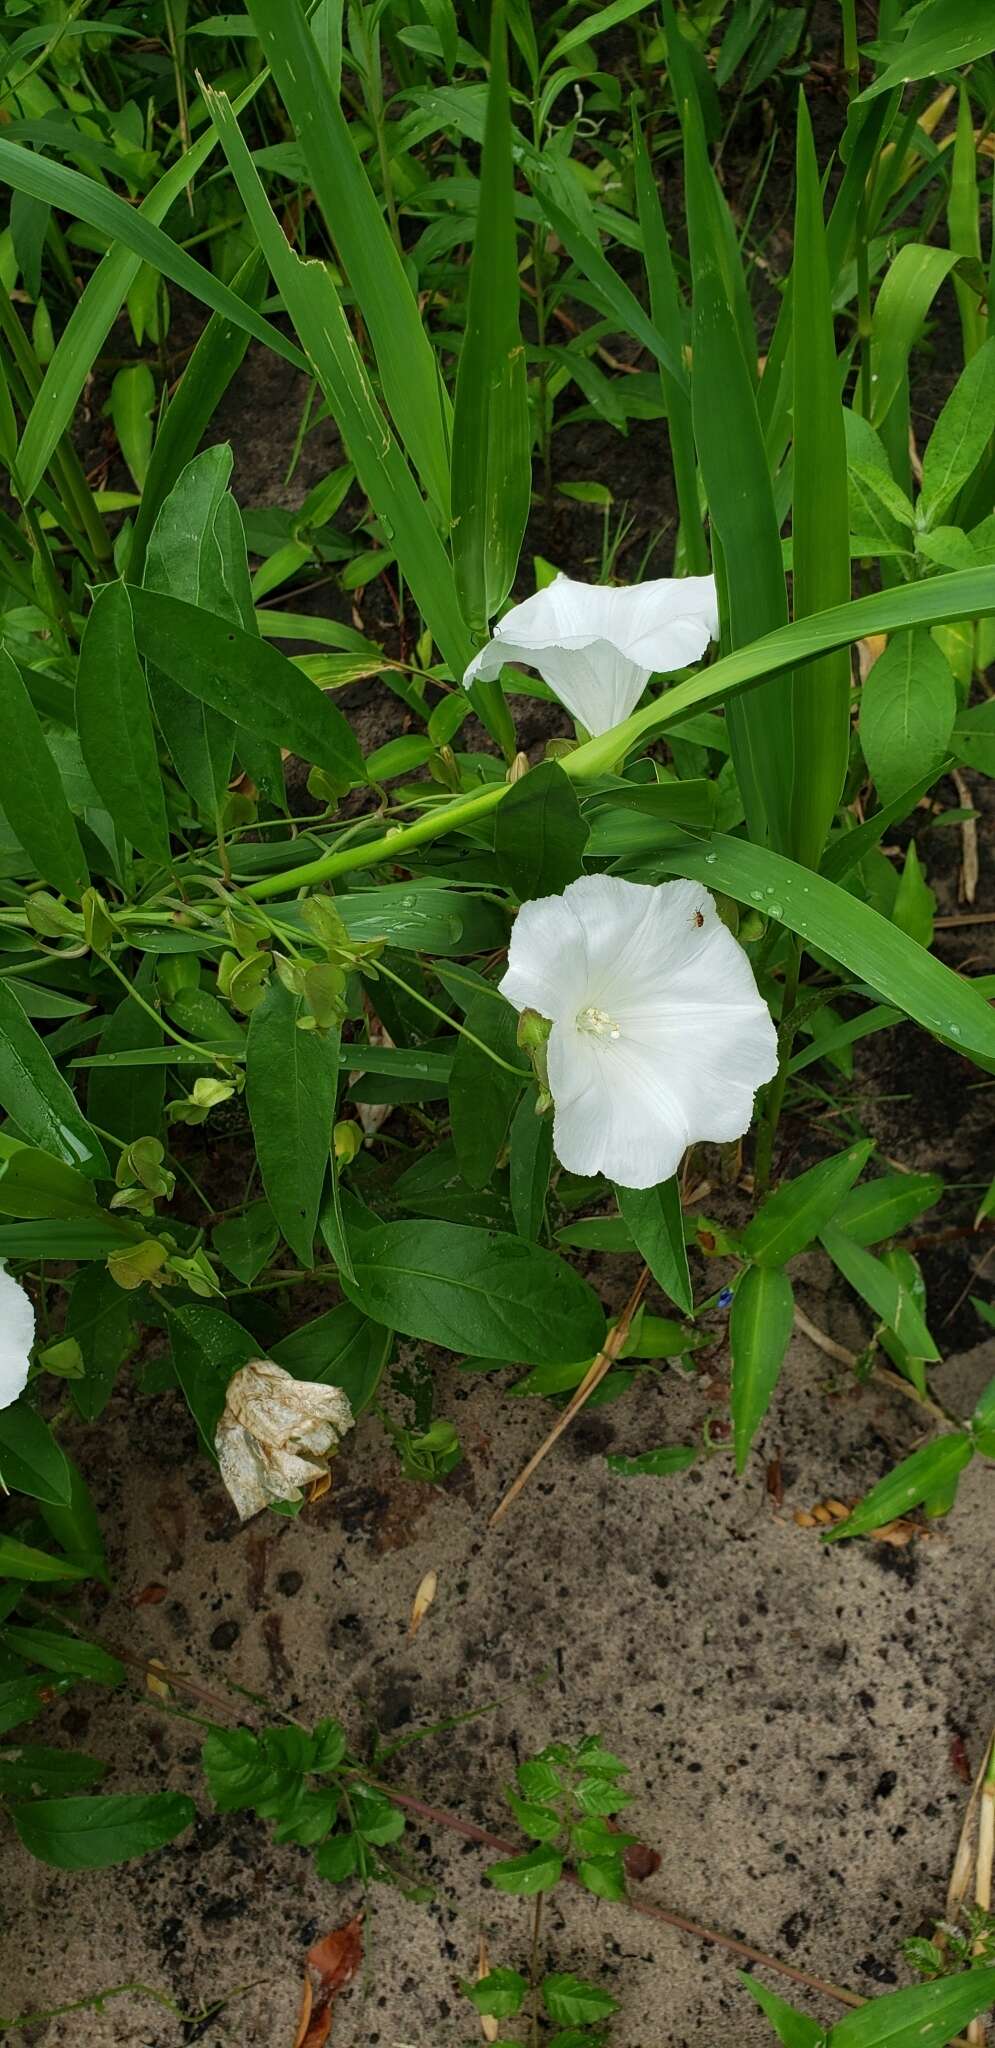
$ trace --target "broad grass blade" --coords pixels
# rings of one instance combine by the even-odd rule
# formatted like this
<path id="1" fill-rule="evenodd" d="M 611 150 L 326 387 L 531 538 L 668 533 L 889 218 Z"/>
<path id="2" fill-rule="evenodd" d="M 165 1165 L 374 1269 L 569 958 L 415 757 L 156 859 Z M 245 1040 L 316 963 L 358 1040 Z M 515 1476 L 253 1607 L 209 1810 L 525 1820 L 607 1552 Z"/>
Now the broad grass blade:
<path id="1" fill-rule="evenodd" d="M 477 220 L 471 268 L 465 332 L 459 361 L 453 428 L 452 495 L 454 569 L 463 612 L 470 629 L 482 636 L 512 587 L 531 504 L 531 439 L 524 353 L 520 331 L 512 140 L 503 9 L 495 4 L 492 21 L 491 68 Z"/>
<path id="2" fill-rule="evenodd" d="M 227 96 L 207 91 L 207 101 L 254 232 L 334 418 L 339 425 L 362 486 L 397 553 L 414 598 L 454 678 L 461 678 L 472 657 L 472 645 L 460 608 L 451 565 L 424 500 L 377 401 L 326 265 L 302 262 L 290 248 L 273 213 Z"/>
<path id="3" fill-rule="evenodd" d="M 333 94 L 299 0 L 250 0 L 250 12 L 294 129 L 325 223 L 343 264 L 371 338 L 387 404 L 402 443 L 441 517 L 449 517 L 449 474 L 447 405 L 436 359 L 398 251 L 360 159 L 341 107 Z"/>
<path id="4" fill-rule="evenodd" d="M 682 375 L 677 376 L 661 362 L 660 375 L 666 412 L 686 569 L 693 575 L 707 574 L 711 565 L 700 511 L 697 464 L 692 423 L 690 381 L 684 367 L 685 323 L 664 216 L 649 154 L 638 120 L 633 121 L 633 143 L 635 191 L 653 321 L 665 337 L 673 356 L 681 363 Z"/>
<path id="5" fill-rule="evenodd" d="M 846 446 L 819 175 L 806 102 L 800 94 L 797 135 L 797 186 L 793 280 L 793 608 L 796 619 L 846 601 L 850 593 L 849 535 Z M 790 711 L 794 754 L 786 851 L 805 865 L 817 867 L 843 787 L 849 754 L 850 650 L 842 648 L 805 667 L 790 683 Z"/>

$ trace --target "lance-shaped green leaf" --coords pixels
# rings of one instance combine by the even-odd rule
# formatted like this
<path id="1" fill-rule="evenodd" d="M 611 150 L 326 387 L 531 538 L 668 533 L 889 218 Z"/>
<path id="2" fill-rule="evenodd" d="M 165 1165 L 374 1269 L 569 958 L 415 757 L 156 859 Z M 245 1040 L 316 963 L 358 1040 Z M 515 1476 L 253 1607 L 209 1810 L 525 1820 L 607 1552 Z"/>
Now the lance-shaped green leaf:
<path id="1" fill-rule="evenodd" d="M 284 1236 L 303 1266 L 313 1265 L 313 1239 L 328 1161 L 338 1082 L 338 1034 L 297 1028 L 307 1013 L 303 1001 L 274 977 L 263 999 L 251 1013 L 246 1064 L 247 1097 L 263 1188 Z"/>
<path id="2" fill-rule="evenodd" d="M 106 1868 L 157 1849 L 172 1840 L 197 1818 L 196 1809 L 188 1796 L 161 1791 L 145 1796 L 118 1795 L 73 1797 L 32 1801 L 11 1807 L 11 1817 L 21 1842 L 37 1860 L 61 1870 L 74 1871 Z"/>
<path id="3" fill-rule="evenodd" d="M 106 1157 L 98 1139 L 85 1120 L 74 1097 L 45 1046 L 6 983 L 0 981 L 0 1103 L 32 1144 L 95 1178 L 109 1173 Z"/>
<path id="4" fill-rule="evenodd" d="M 957 707 L 955 682 L 948 661 L 928 631 L 922 628 L 919 632 L 895 634 L 869 671 L 861 696 L 860 743 L 883 805 L 888 806 L 899 793 L 924 777 L 936 778 L 947 759 Z"/>
<path id="5" fill-rule="evenodd" d="M 797 619 L 848 599 L 850 580 L 846 446 L 820 180 L 804 92 L 798 101 L 795 257 L 793 269 L 794 369 L 793 444 L 793 608 Z M 793 758 L 786 851 L 806 865 L 817 867 L 843 786 L 849 750 L 850 658 L 848 649 L 839 649 L 802 669 L 792 680 L 790 700 Z"/>
<path id="6" fill-rule="evenodd" d="M 761 847 L 718 835 L 703 844 L 688 840 L 680 850 L 663 849 L 654 861 L 653 872 L 684 875 L 730 895 L 792 929 L 805 943 L 824 950 L 881 996 L 938 1036 L 949 1039 L 965 1052 L 995 1059 L 995 1011 L 967 979 L 954 973 L 872 908 L 821 877 Z"/>
<path id="7" fill-rule="evenodd" d="M 879 1319 L 893 1331 L 907 1352 L 918 1359 L 935 1360 L 939 1354 L 912 1294 L 899 1275 L 835 1224 L 825 1224 L 819 1232 L 823 1246 L 848 1282 L 861 1296 Z"/>
<path id="8" fill-rule="evenodd" d="M 731 1384 L 731 1404 L 737 1472 L 742 1473 L 758 1426 L 766 1413 L 781 1370 L 793 1326 L 794 1301 L 791 1283 L 783 1268 L 752 1266 L 741 1276 L 730 1313 L 729 1338 L 732 1365 Z"/>
<path id="9" fill-rule="evenodd" d="M 21 673 L 6 649 L 0 648 L 0 805 L 22 847 L 41 877 L 66 895 L 79 899 L 89 880 L 85 857 L 57 768 Z"/>
<path id="10" fill-rule="evenodd" d="M 653 321 L 667 340 L 674 361 L 682 366 L 686 342 L 684 314 L 676 279 L 664 214 L 642 128 L 633 116 L 633 166 L 636 198 Z M 691 412 L 690 383 L 686 372 L 679 376 L 661 361 L 660 372 L 687 569 L 690 574 L 708 574 L 710 564 L 699 504 L 697 468 Z"/>
<path id="11" fill-rule="evenodd" d="M 531 438 L 524 352 L 519 325 L 519 297 L 512 147 L 504 15 L 499 3 L 492 10 L 490 78 L 478 208 L 471 261 L 465 332 L 459 358 L 453 425 L 452 498 L 454 568 L 463 612 L 471 629 L 483 635 L 512 587 L 529 510 L 531 491 Z"/>
<path id="12" fill-rule="evenodd" d="M 144 671 L 136 647 L 131 604 L 126 586 L 116 581 L 99 589 L 81 643 L 76 686 L 76 722 L 83 758 L 95 786 L 116 823 L 131 842 L 155 861 L 170 862 L 170 844 L 155 732 Z"/>
<path id="13" fill-rule="evenodd" d="M 832 1221 L 841 1202 L 860 1175 L 874 1148 L 872 1141 L 864 1141 L 789 1180 L 764 1200 L 745 1230 L 741 1242 L 745 1257 L 763 1266 L 781 1266 L 807 1247 L 826 1223 Z"/>
<path id="14" fill-rule="evenodd" d="M 941 521 L 980 461 L 995 426 L 995 336 L 985 342 L 966 365 L 936 421 L 923 456 L 920 513 L 928 527 Z"/>
<path id="15" fill-rule="evenodd" d="M 512 890 L 519 901 L 558 893 L 579 876 L 590 827 L 581 813 L 577 795 L 558 761 L 541 762 L 512 786 L 495 820 L 495 856 L 501 881 Z"/>
<path id="16" fill-rule="evenodd" d="M 936 1501 L 947 1511 L 961 1473 L 970 1461 L 974 1450 L 970 1437 L 964 1432 L 952 1432 L 926 1444 L 897 1466 L 866 1495 L 845 1521 L 824 1532 L 823 1540 L 827 1542 L 866 1534 L 907 1513 L 911 1508 Z M 868 2041 L 891 2041 L 892 2036 L 883 2032 L 878 2038 L 869 2033 L 864 2038 Z M 945 2039 L 950 2037 L 926 2034 L 925 2038 Z M 985 2003 L 990 2003 L 993 1994 L 990 1990 Z"/>
<path id="17" fill-rule="evenodd" d="M 898 85 L 924 78 L 959 67 L 995 50 L 995 17 L 987 0 L 927 0 L 927 4 L 908 15 L 909 26 L 901 46 L 875 81 L 860 96 L 865 101 Z"/>
<path id="18" fill-rule="evenodd" d="M 833 2026 L 826 2037 L 826 2048 L 944 2048 L 963 2027 L 995 2001 L 995 1967 L 985 1965 L 927 1984 L 912 1986 L 874 1999 Z"/>
<path id="19" fill-rule="evenodd" d="M 365 768 L 357 742 L 346 719 L 330 700 L 273 646 L 212 613 L 162 593 L 135 588 L 131 594 L 137 646 L 190 696 L 280 747 L 285 745 L 328 773 L 342 790 L 365 780 Z"/>
<path id="20" fill-rule="evenodd" d="M 692 1296 L 685 1244 L 679 1188 L 676 1177 L 649 1189 L 633 1189 L 617 1186 L 615 1190 L 623 1223 L 656 1282 L 676 1305 L 689 1315 L 692 1310 Z"/>

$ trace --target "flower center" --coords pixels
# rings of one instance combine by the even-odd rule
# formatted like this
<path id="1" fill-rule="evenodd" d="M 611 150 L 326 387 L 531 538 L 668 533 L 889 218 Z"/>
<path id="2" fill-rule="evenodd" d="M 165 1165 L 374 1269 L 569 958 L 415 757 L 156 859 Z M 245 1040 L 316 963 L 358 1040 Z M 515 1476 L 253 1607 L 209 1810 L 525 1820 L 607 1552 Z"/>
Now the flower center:
<path id="1" fill-rule="evenodd" d="M 617 1041 L 620 1037 L 620 1027 L 616 1020 L 601 1008 L 591 1005 L 578 1012 L 576 1022 L 577 1029 L 593 1036 L 600 1040 Z"/>

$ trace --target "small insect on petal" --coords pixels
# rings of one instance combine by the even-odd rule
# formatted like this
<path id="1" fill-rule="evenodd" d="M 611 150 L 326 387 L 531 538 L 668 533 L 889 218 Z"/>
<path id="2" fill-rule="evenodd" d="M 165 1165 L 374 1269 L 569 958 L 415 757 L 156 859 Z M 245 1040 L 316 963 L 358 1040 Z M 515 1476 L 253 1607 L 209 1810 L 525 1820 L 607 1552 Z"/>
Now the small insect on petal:
<path id="1" fill-rule="evenodd" d="M 412 1607 L 408 1636 L 408 1640 L 413 1640 L 421 1626 L 436 1596 L 438 1581 L 437 1572 L 433 1569 L 424 1575 L 418 1587 Z"/>

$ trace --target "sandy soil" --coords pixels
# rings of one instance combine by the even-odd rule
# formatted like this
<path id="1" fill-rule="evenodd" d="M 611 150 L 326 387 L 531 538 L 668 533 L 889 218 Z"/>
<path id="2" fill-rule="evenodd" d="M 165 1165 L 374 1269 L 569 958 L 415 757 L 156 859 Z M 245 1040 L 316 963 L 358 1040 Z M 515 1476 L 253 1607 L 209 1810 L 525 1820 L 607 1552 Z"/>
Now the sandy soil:
<path id="1" fill-rule="evenodd" d="M 852 1498 L 916 1441 L 917 1411 L 885 1388 L 835 1390 L 825 1356 L 799 1340 L 751 1471 L 738 1486 L 723 1455 L 681 1480 L 623 1480 L 607 1471 L 601 1452 L 675 1440 L 701 1423 L 702 1395 L 671 1376 L 580 1422 L 497 1533 L 487 1533 L 487 1513 L 549 1422 L 548 1404 L 509 1401 L 495 1383 L 448 1373 L 441 1411 L 455 1417 L 468 1450 L 466 1465 L 441 1492 L 405 1483 L 376 1422 L 365 1422 L 340 1464 L 331 1496 L 299 1522 L 236 1525 L 177 1397 L 117 1398 L 103 1428 L 79 1443 L 115 1544 L 116 1592 L 93 1626 L 103 1639 L 174 1664 L 222 1693 L 232 1679 L 308 1719 L 337 1712 L 359 1746 L 371 1719 L 387 1734 L 484 1707 L 480 1719 L 408 1748 L 390 1768 L 399 1786 L 514 1838 L 499 1792 L 517 1760 L 548 1741 L 598 1731 L 632 1764 L 633 1830 L 662 1853 L 662 1869 L 637 1891 L 866 1995 L 905 1978 L 897 1945 L 939 1913 L 967 1792 L 956 1768 L 958 1737 L 975 1763 L 990 1725 L 991 1467 L 970 1471 L 951 1521 L 903 1550 L 859 1543 L 824 1548 L 791 1517 L 828 1494 Z M 193 2013 L 246 1984 L 254 1986 L 205 2026 L 191 2026 L 138 1995 L 29 2028 L 22 2038 L 49 2048 L 178 2048 L 183 2041 L 292 2048 L 304 1950 L 363 1903 L 355 1888 L 323 1885 L 304 1850 L 273 1847 L 262 1823 L 208 1813 L 197 1766 L 198 1729 L 147 1699 L 80 1692 L 53 1711 L 40 1739 L 77 1738 L 113 1763 L 113 1787 L 188 1786 L 204 1815 L 188 1836 L 142 1863 L 94 1877 L 54 1875 L 8 1842 L 0 1862 L 5 2017 L 139 1980 Z M 485 1932 L 493 1961 L 522 1965 L 528 1953 L 530 1906 L 495 1896 L 481 1879 L 487 1855 L 440 1829 L 409 1834 L 412 1863 L 436 1891 L 427 1907 L 378 1886 L 367 1900 L 367 1971 L 338 2004 L 335 2048 L 457 2048 L 480 2036 L 458 1989 Z M 548 1967 L 587 1973 L 618 1996 L 617 2048 L 758 2048 L 773 2037 L 737 1982 L 734 1960 L 616 1906 L 558 1891 L 543 1932 Z M 983 1345 L 938 1372 L 943 1398 L 965 1408 L 995 1367 L 995 1346 Z M 856 1318 L 811 1257 L 802 1299 L 839 1338 L 858 1338 Z M 415 1642 L 406 1640 L 411 1598 L 429 1567 L 439 1572 L 439 1594 Z M 764 1461 L 782 1458 L 784 1503 L 768 1497 Z M 132 1605 L 150 1582 L 168 1587 L 160 1605 Z M 827 2022 L 834 2007 L 798 1998 Z"/>

